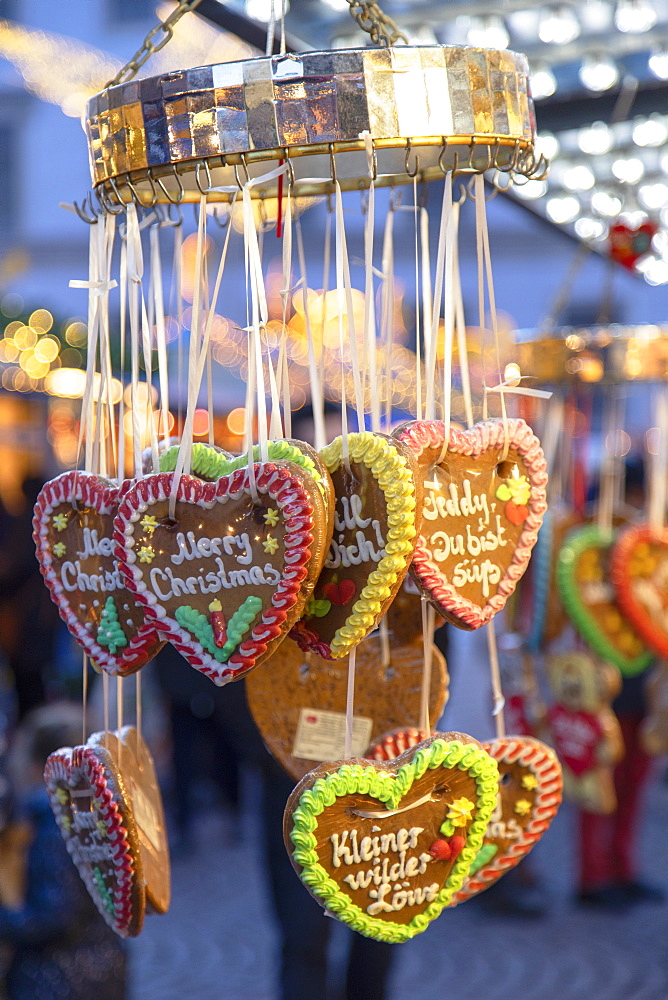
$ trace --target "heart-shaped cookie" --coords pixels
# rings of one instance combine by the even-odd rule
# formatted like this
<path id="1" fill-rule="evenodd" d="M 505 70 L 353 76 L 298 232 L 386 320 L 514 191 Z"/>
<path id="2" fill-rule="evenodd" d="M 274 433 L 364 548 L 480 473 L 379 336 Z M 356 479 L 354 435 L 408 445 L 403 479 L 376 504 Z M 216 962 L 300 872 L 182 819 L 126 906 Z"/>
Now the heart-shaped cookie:
<path id="1" fill-rule="evenodd" d="M 379 761 L 387 761 L 395 759 L 407 750 L 426 740 L 429 734 L 417 728 L 398 728 L 386 733 L 370 746 L 365 755 L 367 759 Z"/>
<path id="2" fill-rule="evenodd" d="M 282 643 L 269 660 L 246 680 L 246 691 L 249 707 L 267 748 L 296 782 L 320 762 L 340 759 L 344 752 L 348 667 L 347 661 L 325 660 L 312 653 L 303 653 L 294 643 Z M 405 645 L 390 644 L 390 664 L 383 665 L 383 646 L 379 635 L 372 635 L 359 644 L 356 653 L 353 754 L 362 756 L 371 742 L 404 720 L 419 719 L 424 656 L 422 642 Z M 437 648 L 433 646 L 430 697 L 430 719 L 434 726 L 442 712 L 447 697 L 447 672 L 444 658 Z"/>
<path id="3" fill-rule="evenodd" d="M 547 469 L 540 443 L 524 420 L 487 420 L 465 431 L 451 427 L 447 441 L 442 421 L 414 421 L 396 429 L 393 434 L 411 449 L 419 465 L 425 488 L 422 529 L 415 550 L 410 573 L 441 616 L 463 629 L 475 629 L 488 622 L 504 606 L 527 567 L 546 508 Z"/>
<path id="4" fill-rule="evenodd" d="M 91 735 L 86 742 L 88 746 L 105 750 L 109 753 L 132 810 L 136 829 L 146 894 L 147 912 L 166 913 L 169 908 L 171 889 L 169 850 L 162 798 L 152 756 L 144 740 L 134 727 L 125 727 L 117 732 L 101 732 Z"/>
<path id="5" fill-rule="evenodd" d="M 347 434 L 348 459 L 344 455 L 344 443 L 341 436 L 321 452 L 321 456 L 332 478 L 336 500 L 333 537 L 328 555 L 305 614 L 292 631 L 291 636 L 304 651 L 313 651 L 325 658 L 342 658 L 373 629 L 390 605 L 408 569 L 417 535 L 416 517 L 420 507 L 420 495 L 416 490 L 415 467 L 406 448 L 386 436 L 369 432 Z"/>
<path id="6" fill-rule="evenodd" d="M 130 488 L 130 481 L 125 481 L 120 488 L 95 475 L 72 470 L 45 484 L 38 497 L 33 516 L 33 534 L 38 562 L 51 596 L 70 632 L 98 666 L 111 674 L 126 675 L 137 671 L 156 654 L 164 642 L 145 618 L 143 609 L 126 589 L 114 550 L 113 522 L 121 496 Z"/>
<path id="7" fill-rule="evenodd" d="M 614 586 L 619 607 L 638 634 L 654 651 L 664 658 L 668 657 L 668 529 L 652 530 L 649 525 L 629 526 L 619 534 L 613 548 L 610 567 L 612 582 Z"/>
<path id="8" fill-rule="evenodd" d="M 610 227 L 609 234 L 609 250 L 611 258 L 630 270 L 633 271 L 638 260 L 649 252 L 651 248 L 652 240 L 658 231 L 658 224 L 652 220 L 648 220 L 637 227 L 633 228 L 619 221 Z"/>
<path id="9" fill-rule="evenodd" d="M 117 556 L 128 586 L 146 610 L 146 616 L 174 645 L 190 663 L 220 686 L 248 672 L 271 653 L 300 614 L 309 594 L 309 579 L 315 579 L 327 549 L 325 526 L 317 521 L 308 491 L 302 485 L 303 472 L 290 464 L 259 463 L 207 484 L 189 475 L 179 478 L 174 520 L 169 515 L 173 474 L 161 474 L 140 479 L 121 501 L 114 526 Z"/>
<path id="10" fill-rule="evenodd" d="M 580 634 L 594 652 L 605 660 L 616 665 L 624 675 L 633 675 L 644 671 L 652 660 L 652 654 L 644 645 L 643 641 L 618 607 L 611 577 L 610 559 L 615 537 L 614 533 L 591 523 L 569 532 L 559 553 L 557 563 L 557 584 L 564 609 Z"/>
<path id="11" fill-rule="evenodd" d="M 478 852 L 497 797 L 498 766 L 477 741 L 456 732 L 431 737 L 389 763 L 355 759 L 322 765 L 307 774 L 290 796 L 285 810 L 284 831 L 286 846 L 300 878 L 327 911 L 366 936 L 394 943 L 404 941 L 425 930 L 448 904 L 459 889 Z"/>
<path id="12" fill-rule="evenodd" d="M 555 581 L 557 557 L 566 535 L 583 520 L 580 515 L 567 509 L 557 502 L 546 511 L 531 560 L 529 573 L 522 579 L 520 599 L 523 605 L 525 595 L 532 609 L 527 638 L 527 646 L 531 651 L 536 652 L 559 636 L 568 621 L 560 601 Z"/>
<path id="13" fill-rule="evenodd" d="M 69 853 L 98 909 L 109 926 L 121 937 L 134 936 L 140 933 L 143 925 L 146 897 L 137 831 L 127 793 L 111 755 L 103 746 L 84 746 L 63 748 L 50 755 L 46 763 L 44 775 L 50 802 Z"/>
<path id="14" fill-rule="evenodd" d="M 454 896 L 451 905 L 455 905 L 489 887 L 524 858 L 549 827 L 559 807 L 562 797 L 562 774 L 560 764 L 554 751 L 538 740 L 525 736 L 510 736 L 482 744 L 488 753 L 497 761 L 499 769 L 499 797 L 485 834 L 483 844 L 461 888 Z"/>

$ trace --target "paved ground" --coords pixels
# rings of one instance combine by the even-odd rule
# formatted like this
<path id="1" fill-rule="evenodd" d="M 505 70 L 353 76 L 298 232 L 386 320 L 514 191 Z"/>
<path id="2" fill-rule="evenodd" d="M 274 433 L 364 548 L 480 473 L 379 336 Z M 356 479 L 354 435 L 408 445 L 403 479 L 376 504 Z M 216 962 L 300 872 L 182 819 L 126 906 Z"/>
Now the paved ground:
<path id="1" fill-rule="evenodd" d="M 424 934 L 399 947 L 388 1000 L 562 1000 L 668 1000 L 668 906 L 644 906 L 619 914 L 585 912 L 572 903 L 574 881 L 573 812 L 565 804 L 548 832 L 531 855 L 547 895 L 548 909 L 544 917 L 532 920 L 487 915 L 474 900 L 443 914 Z M 224 813 L 212 811 L 201 816 L 195 849 L 174 863 L 173 905 L 168 916 L 148 918 L 142 936 L 131 944 L 133 987 L 131 1000 L 276 1000 L 275 975 L 278 942 L 264 881 L 257 835 L 257 789 L 250 775 L 246 781 L 241 829 L 236 831 Z M 466 640 L 466 650 L 452 649 L 451 662 L 466 663 L 466 669 L 454 673 L 444 728 L 458 728 L 482 739 L 489 736 L 487 657 L 466 655 L 474 641 L 457 632 L 457 646 Z M 661 762 L 649 793 L 643 832 L 644 877 L 668 889 L 668 785 Z M 333 964 L 340 960 L 346 931 L 337 924 L 333 938 Z"/>

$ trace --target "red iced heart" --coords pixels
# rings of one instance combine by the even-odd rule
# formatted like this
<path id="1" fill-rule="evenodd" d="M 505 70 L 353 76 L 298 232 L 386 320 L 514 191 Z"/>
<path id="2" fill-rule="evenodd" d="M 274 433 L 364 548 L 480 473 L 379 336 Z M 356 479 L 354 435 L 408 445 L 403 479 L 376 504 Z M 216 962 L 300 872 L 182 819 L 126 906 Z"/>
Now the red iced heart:
<path id="1" fill-rule="evenodd" d="M 524 505 L 517 504 L 512 501 L 508 501 L 505 508 L 505 516 L 510 522 L 516 526 L 522 525 L 526 520 L 529 514 L 528 508 Z"/>
<path id="2" fill-rule="evenodd" d="M 154 627 L 146 622 L 143 609 L 125 587 L 114 551 L 113 522 L 120 500 L 131 484 L 128 480 L 119 487 L 97 476 L 79 471 L 73 471 L 61 475 L 44 486 L 37 499 L 33 520 L 33 534 L 38 562 L 51 596 L 70 632 L 98 666 L 111 674 L 126 675 L 135 672 L 153 657 L 163 644 Z"/>
<path id="3" fill-rule="evenodd" d="M 633 270 L 637 261 L 650 251 L 652 239 L 658 231 L 656 222 L 648 221 L 634 229 L 624 223 L 618 222 L 609 229 L 609 247 L 610 257 L 628 269 Z"/>
<path id="4" fill-rule="evenodd" d="M 480 852 L 460 890 L 453 898 L 452 906 L 462 902 L 496 882 L 503 874 L 522 860 L 548 828 L 560 804 L 562 795 L 562 776 L 560 764 L 553 750 L 532 737 L 510 736 L 482 744 L 488 752 L 497 762 L 499 767 L 499 799 L 488 825 Z M 458 835 L 450 838 L 450 846 L 454 853 L 456 849 L 455 840 L 462 839 Z"/>
<path id="5" fill-rule="evenodd" d="M 611 576 L 620 608 L 644 641 L 661 657 L 668 658 L 668 609 L 667 605 L 668 557 L 668 528 L 653 528 L 646 524 L 631 526 L 620 534 L 613 548 L 610 569 Z"/>
<path id="6" fill-rule="evenodd" d="M 318 571 L 329 542 L 325 532 L 315 530 L 315 511 L 304 482 L 305 473 L 296 476 L 290 463 L 254 463 L 252 482 L 250 468 L 242 468 L 208 483 L 188 475 L 180 477 L 173 515 L 169 514 L 173 475 L 165 473 L 139 479 L 122 499 L 114 524 L 117 557 L 128 587 L 142 606 L 147 619 L 166 635 L 191 665 L 221 685 L 242 676 L 269 656 L 301 613 L 313 587 L 309 576 L 312 560 Z M 222 648 L 216 645 L 212 615 L 225 619 L 227 639 Z"/>
<path id="7" fill-rule="evenodd" d="M 540 442 L 522 419 L 486 420 L 467 430 L 445 429 L 442 421 L 413 421 L 395 429 L 394 435 L 411 449 L 420 469 L 425 489 L 422 524 L 410 571 L 420 589 L 443 617 L 464 629 L 475 629 L 487 623 L 506 603 L 526 569 L 546 508 L 547 469 Z M 526 499 L 526 506 L 509 502 L 516 495 Z"/>
<path id="8" fill-rule="evenodd" d="M 141 931 L 146 907 L 146 892 L 136 826 L 127 792 L 110 753 L 102 746 L 84 746 L 63 748 L 50 755 L 46 763 L 44 776 L 51 805 L 69 853 L 99 911 L 111 928 L 122 937 L 135 936 Z"/>
<path id="9" fill-rule="evenodd" d="M 342 607 L 350 603 L 356 592 L 356 586 L 353 580 L 345 579 L 338 583 L 330 582 L 324 585 L 322 591 L 324 598 L 330 601 L 331 604 Z"/>

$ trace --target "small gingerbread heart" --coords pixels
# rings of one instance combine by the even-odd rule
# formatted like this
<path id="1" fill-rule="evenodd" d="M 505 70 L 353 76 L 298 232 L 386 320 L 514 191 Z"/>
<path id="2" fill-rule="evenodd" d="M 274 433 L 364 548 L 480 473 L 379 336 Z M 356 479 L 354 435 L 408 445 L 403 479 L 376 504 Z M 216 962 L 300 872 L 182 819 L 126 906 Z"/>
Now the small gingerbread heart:
<path id="1" fill-rule="evenodd" d="M 496 763 L 476 740 L 458 733 L 436 734 L 388 763 L 356 759 L 321 765 L 306 775 L 288 799 L 284 821 L 284 839 L 296 871 L 319 903 L 329 912 L 365 936 L 396 943 L 404 941 L 425 930 L 457 893 L 480 847 L 497 796 L 498 772 Z"/>
<path id="2" fill-rule="evenodd" d="M 483 844 L 461 888 L 452 899 L 453 906 L 488 888 L 525 857 L 549 827 L 560 805 L 562 796 L 562 774 L 560 765 L 555 752 L 539 740 L 526 736 L 509 736 L 482 744 L 488 753 L 497 761 L 499 769 L 499 797 L 485 834 Z"/>
<path id="3" fill-rule="evenodd" d="M 638 634 L 661 657 L 668 657 L 668 528 L 654 530 L 648 525 L 634 525 L 621 532 L 614 545 L 611 558 L 610 571 L 619 607 Z"/>
<path id="4" fill-rule="evenodd" d="M 130 481 L 125 481 L 120 488 L 97 476 L 77 471 L 62 474 L 44 486 L 36 501 L 33 522 L 33 534 L 38 562 L 50 594 L 70 632 L 98 666 L 111 674 L 126 675 L 137 671 L 157 653 L 164 643 L 153 626 L 146 621 L 143 609 L 126 588 L 114 550 L 113 523 L 120 499 L 130 487 Z"/>
<path id="5" fill-rule="evenodd" d="M 282 640 L 302 610 L 328 547 L 324 525 L 316 522 L 311 498 L 301 482 L 305 473 L 288 463 L 257 463 L 250 469 L 244 467 L 209 484 L 190 476 L 180 476 L 173 518 L 169 515 L 173 474 L 161 474 L 140 479 L 122 500 L 115 522 L 116 552 L 128 586 L 146 610 L 146 618 L 165 633 L 190 664 L 220 685 L 236 679 L 262 662 Z"/>
<path id="6" fill-rule="evenodd" d="M 170 860 L 162 797 L 159 787 L 153 758 L 146 744 L 136 728 L 127 726 L 116 732 L 101 732 L 91 735 L 87 741 L 87 745 L 96 748 L 101 748 L 109 753 L 129 801 L 136 829 L 146 894 L 147 909 L 163 915 L 169 908 L 171 891 Z"/>
<path id="7" fill-rule="evenodd" d="M 51 806 L 70 855 L 99 911 L 109 926 L 121 937 L 138 936 L 143 926 L 146 897 L 137 831 L 128 795 L 111 754 L 102 746 L 85 746 L 63 748 L 50 755 L 46 763 L 44 775 Z"/>
<path id="8" fill-rule="evenodd" d="M 411 449 L 420 467 L 425 489 L 422 531 L 416 546 L 410 573 L 441 616 L 464 629 L 475 629 L 488 622 L 504 606 L 527 567 L 546 508 L 547 467 L 539 442 L 524 420 L 487 420 L 465 431 L 450 427 L 447 439 L 442 421 L 414 421 L 397 428 L 393 434 Z"/>
<path id="9" fill-rule="evenodd" d="M 594 652 L 605 660 L 616 665 L 624 675 L 633 675 L 644 671 L 651 661 L 652 654 L 645 646 L 641 638 L 618 606 L 611 578 L 610 558 L 615 538 L 614 532 L 592 523 L 575 529 L 568 534 L 558 556 L 556 580 L 562 603 L 573 624 Z"/>
<path id="10" fill-rule="evenodd" d="M 247 678 L 246 693 L 251 713 L 268 749 L 286 771 L 297 781 L 320 762 L 341 758 L 344 752 L 348 670 L 347 661 L 323 659 L 312 653 L 304 653 L 293 643 L 282 643 L 269 660 Z M 374 633 L 357 647 L 355 677 L 355 701 L 353 727 L 353 754 L 362 756 L 372 742 L 407 718 L 418 720 L 420 711 L 424 658 L 422 641 L 410 645 L 391 643 L 387 666 L 383 660 L 383 641 Z M 444 658 L 437 648 L 433 646 L 429 712 L 431 722 L 435 725 L 442 712 L 447 696 L 447 671 Z"/>
<path id="11" fill-rule="evenodd" d="M 304 651 L 313 651 L 325 658 L 342 658 L 373 629 L 390 605 L 407 571 L 417 535 L 416 514 L 420 507 L 420 496 L 416 490 L 415 470 L 409 452 L 403 445 L 383 435 L 367 432 L 347 434 L 348 458 L 344 454 L 344 441 L 340 436 L 320 454 L 332 477 L 336 499 L 333 537 L 328 555 L 305 614 L 292 631 L 291 636 Z"/>

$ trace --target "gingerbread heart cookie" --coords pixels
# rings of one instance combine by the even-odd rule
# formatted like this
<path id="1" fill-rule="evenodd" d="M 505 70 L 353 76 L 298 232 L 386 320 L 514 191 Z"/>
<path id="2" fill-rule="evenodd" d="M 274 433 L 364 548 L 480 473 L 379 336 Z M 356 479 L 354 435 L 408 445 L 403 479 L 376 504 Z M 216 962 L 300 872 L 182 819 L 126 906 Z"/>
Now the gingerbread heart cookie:
<path id="1" fill-rule="evenodd" d="M 417 535 L 416 517 L 420 508 L 420 495 L 416 485 L 415 470 L 409 454 L 402 445 L 381 434 L 363 432 L 347 434 L 348 457 L 346 461 L 343 438 L 339 437 L 320 453 L 332 477 L 336 499 L 333 536 L 330 549 L 313 594 L 302 619 L 291 632 L 291 636 L 305 652 L 311 650 L 325 658 L 342 658 L 373 629 L 390 605 L 408 569 Z"/>
<path id="2" fill-rule="evenodd" d="M 415 728 L 398 728 L 386 733 L 370 746 L 366 754 L 367 759 L 382 761 L 394 760 L 407 750 L 415 746 L 427 738 L 429 734 L 422 730 Z"/>
<path id="3" fill-rule="evenodd" d="M 414 421 L 396 429 L 393 434 L 410 448 L 419 464 L 425 488 L 422 530 L 415 551 L 410 573 L 441 616 L 468 631 L 487 623 L 504 606 L 527 567 L 546 508 L 547 467 L 539 442 L 525 421 L 512 418 L 505 423 L 501 420 L 487 420 L 465 431 L 450 427 L 447 441 L 442 421 Z"/>
<path id="4" fill-rule="evenodd" d="M 170 859 L 162 797 L 158 783 L 153 758 L 145 742 L 134 727 L 125 727 L 119 731 L 94 733 L 87 739 L 87 745 L 107 751 L 111 757 L 115 769 L 130 805 L 135 824 L 146 893 L 147 909 L 162 914 L 168 912 L 171 892 Z"/>
<path id="5" fill-rule="evenodd" d="M 128 796 L 111 754 L 102 746 L 84 746 L 63 748 L 50 755 L 46 763 L 44 775 L 51 806 L 70 855 L 99 911 L 109 926 L 121 937 L 138 936 L 143 926 L 146 898 L 143 872 L 136 826 Z"/>
<path id="6" fill-rule="evenodd" d="M 496 763 L 477 741 L 456 732 L 431 737 L 388 763 L 356 759 L 321 765 L 306 775 L 288 799 L 284 821 L 285 843 L 296 871 L 317 900 L 330 913 L 365 936 L 396 943 L 404 941 L 425 930 L 457 893 L 480 847 L 497 796 L 498 772 Z"/>
<path id="7" fill-rule="evenodd" d="M 289 463 L 256 463 L 251 470 L 244 467 L 209 484 L 190 476 L 180 477 L 173 519 L 169 512 L 173 475 L 161 474 L 138 481 L 122 500 L 115 522 L 116 553 L 128 586 L 144 607 L 147 619 L 163 632 L 190 663 L 220 686 L 243 675 L 268 657 L 300 614 L 309 595 L 309 576 L 315 577 L 328 548 L 325 526 L 316 520 L 309 494 L 302 484 L 303 473 Z"/>
<path id="8" fill-rule="evenodd" d="M 114 550 L 113 522 L 121 496 L 130 488 L 130 481 L 125 481 L 120 488 L 95 475 L 72 470 L 45 484 L 38 497 L 33 516 L 33 534 L 38 562 L 50 594 L 70 632 L 98 666 L 110 674 L 127 675 L 138 670 L 155 655 L 164 643 L 152 625 L 146 621 L 143 609 L 126 589 Z"/>
<path id="9" fill-rule="evenodd" d="M 499 797 L 486 831 L 483 844 L 460 890 L 455 894 L 451 905 L 456 905 L 492 885 L 506 872 L 517 865 L 528 853 L 549 827 L 560 805 L 562 796 L 562 774 L 560 765 L 555 752 L 538 740 L 525 736 L 510 736 L 482 744 L 488 753 L 497 761 L 499 769 Z"/>
<path id="10" fill-rule="evenodd" d="M 652 530 L 648 524 L 629 527 L 620 533 L 613 547 L 610 568 L 612 581 L 620 609 L 642 639 L 660 656 L 668 657 L 668 529 Z"/>
<path id="11" fill-rule="evenodd" d="M 297 781 L 321 761 L 340 759 L 344 752 L 348 666 L 347 661 L 325 660 L 312 653 L 305 653 L 292 643 L 282 643 L 269 660 L 246 680 L 246 693 L 251 713 L 268 749 L 288 773 Z M 422 641 L 409 646 L 391 643 L 389 664 L 384 666 L 382 641 L 378 635 L 372 635 L 357 646 L 355 678 L 355 702 L 353 732 L 353 754 L 362 756 L 371 742 L 403 719 L 419 719 L 424 655 Z M 444 658 L 437 648 L 433 646 L 430 697 L 430 718 L 434 726 L 442 712 L 447 696 L 447 672 Z"/>
<path id="12" fill-rule="evenodd" d="M 652 654 L 645 646 L 641 638 L 617 605 L 615 590 L 612 585 L 610 560 L 615 534 L 590 523 L 569 533 L 559 553 L 557 565 L 557 583 L 563 606 L 577 630 L 595 653 L 608 662 L 615 664 L 623 674 L 633 675 L 644 671 L 651 661 Z"/>

